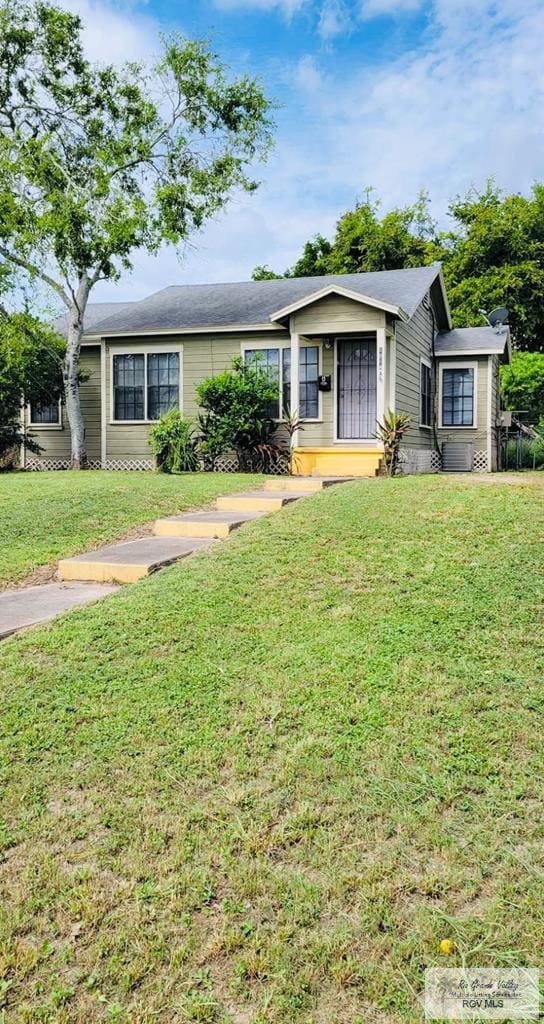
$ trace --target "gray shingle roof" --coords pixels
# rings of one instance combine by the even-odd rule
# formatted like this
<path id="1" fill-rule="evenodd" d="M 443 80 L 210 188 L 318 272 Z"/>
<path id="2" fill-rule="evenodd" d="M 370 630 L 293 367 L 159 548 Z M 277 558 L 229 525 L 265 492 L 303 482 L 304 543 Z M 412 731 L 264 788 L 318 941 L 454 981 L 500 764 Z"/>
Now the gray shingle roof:
<path id="1" fill-rule="evenodd" d="M 355 292 L 400 307 L 410 318 L 439 273 L 439 265 L 426 267 L 358 274 L 205 285 L 189 285 L 168 287 L 138 302 L 121 304 L 118 310 L 87 323 L 86 334 L 109 334 L 182 329 L 223 327 L 269 323 L 271 316 L 279 310 L 334 283 Z M 95 309 L 114 304 L 96 304 Z"/>
<path id="2" fill-rule="evenodd" d="M 502 333 L 498 333 L 493 327 L 456 328 L 450 331 L 440 332 L 435 338 L 435 351 L 437 355 L 447 352 L 453 352 L 461 354 L 467 354 L 473 352 L 487 352 L 502 355 L 508 345 L 509 337 L 508 329 L 504 329 Z"/>
<path id="3" fill-rule="evenodd" d="M 99 323 L 103 320 L 119 313 L 136 304 L 131 302 L 90 302 L 87 307 L 85 317 L 85 333 L 95 333 Z M 54 326 L 61 334 L 65 334 L 67 326 L 67 312 L 55 319 Z"/>

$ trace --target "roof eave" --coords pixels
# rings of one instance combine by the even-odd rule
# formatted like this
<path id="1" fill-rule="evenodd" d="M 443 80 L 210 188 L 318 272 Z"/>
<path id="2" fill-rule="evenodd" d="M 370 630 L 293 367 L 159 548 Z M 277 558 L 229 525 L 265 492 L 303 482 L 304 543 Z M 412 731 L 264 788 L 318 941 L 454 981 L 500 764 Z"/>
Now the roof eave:
<path id="1" fill-rule="evenodd" d="M 448 327 L 451 331 L 453 327 L 453 323 L 445 283 L 442 266 L 440 264 L 438 279 L 440 283 Z"/>
<path id="2" fill-rule="evenodd" d="M 462 349 L 453 349 L 445 351 L 437 351 L 435 356 L 439 359 L 443 357 L 457 357 L 470 356 L 495 355 L 499 356 L 503 355 L 506 348 L 502 350 L 477 348 L 471 349 L 464 348 Z"/>
<path id="3" fill-rule="evenodd" d="M 406 322 L 409 318 L 405 312 L 400 306 L 391 304 L 351 290 L 338 285 L 327 285 L 327 286 L 300 299 L 277 311 L 270 316 L 271 322 L 278 322 L 287 318 L 294 313 L 301 309 L 333 294 L 341 296 L 364 305 L 370 306 L 391 314 Z"/>
<path id="4" fill-rule="evenodd" d="M 266 323 L 218 325 L 213 324 L 202 326 L 173 327 L 120 330 L 103 329 L 100 333 L 83 334 L 83 342 L 99 341 L 104 338 L 119 338 L 158 337 L 168 335 L 180 335 L 222 333 L 252 332 L 265 330 L 270 332 L 284 329 L 280 324 L 265 322 Z"/>

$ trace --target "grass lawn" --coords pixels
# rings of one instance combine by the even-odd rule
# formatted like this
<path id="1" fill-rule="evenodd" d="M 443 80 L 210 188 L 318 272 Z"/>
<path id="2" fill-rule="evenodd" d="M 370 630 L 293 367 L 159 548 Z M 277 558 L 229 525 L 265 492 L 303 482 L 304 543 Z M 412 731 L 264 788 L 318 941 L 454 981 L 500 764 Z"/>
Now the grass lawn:
<path id="1" fill-rule="evenodd" d="M 9 1024 L 115 1022 L 126 1024 L 392 1024 L 422 1021 L 419 999 L 427 966 L 543 966 L 544 878 L 542 741 L 544 704 L 543 595 L 544 479 L 522 487 L 427 477 L 356 482 L 317 495 L 247 527 L 226 543 L 124 590 L 107 601 L 2 644 L 0 654 L 3 832 L 0 859 L 0 987 Z M 440 956 L 438 943 L 446 937 L 455 943 L 452 956 Z"/>
<path id="2" fill-rule="evenodd" d="M 2 528 L 2 541 L 0 547 L 0 587 L 18 581 L 39 567 L 51 565 L 62 558 L 120 537 L 133 527 L 147 522 L 158 516 L 178 513 L 211 502 L 216 496 L 247 488 L 263 478 L 229 474 L 191 474 L 175 476 L 143 472 L 89 472 L 68 472 L 12 473 L 0 474 L 0 521 Z"/>

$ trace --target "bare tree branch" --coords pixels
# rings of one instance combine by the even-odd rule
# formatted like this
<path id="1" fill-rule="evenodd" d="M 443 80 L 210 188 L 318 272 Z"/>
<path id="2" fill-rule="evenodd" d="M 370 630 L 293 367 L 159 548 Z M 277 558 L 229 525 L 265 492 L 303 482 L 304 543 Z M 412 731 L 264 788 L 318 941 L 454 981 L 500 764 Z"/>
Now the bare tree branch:
<path id="1" fill-rule="evenodd" d="M 31 262 L 18 257 L 7 249 L 0 245 L 0 255 L 29 273 L 37 276 L 55 290 L 67 307 L 71 307 L 70 300 L 62 285 L 41 269 Z"/>

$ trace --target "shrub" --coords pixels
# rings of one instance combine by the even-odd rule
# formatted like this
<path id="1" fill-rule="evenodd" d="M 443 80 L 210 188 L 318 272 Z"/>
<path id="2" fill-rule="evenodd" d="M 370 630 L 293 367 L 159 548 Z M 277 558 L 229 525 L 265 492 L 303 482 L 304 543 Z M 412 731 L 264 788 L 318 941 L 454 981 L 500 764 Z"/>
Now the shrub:
<path id="1" fill-rule="evenodd" d="M 384 461 L 388 476 L 394 476 L 398 470 L 400 447 L 403 438 L 410 426 L 410 414 L 402 413 L 397 414 L 389 410 L 378 424 L 377 437 L 384 443 Z"/>
<path id="2" fill-rule="evenodd" d="M 278 458 L 285 453 L 285 448 L 274 441 L 277 426 L 270 414 L 271 409 L 278 401 L 278 383 L 272 380 L 264 369 L 246 364 L 242 358 L 235 358 L 232 363 L 232 367 L 218 375 L 205 380 L 196 388 L 199 402 L 206 414 L 198 419 L 202 431 L 201 449 L 205 457 L 213 466 L 218 457 L 229 450 L 235 449 L 242 471 L 270 471 L 274 468 Z"/>
<path id="3" fill-rule="evenodd" d="M 192 472 L 197 470 L 199 466 L 198 443 L 195 430 L 192 424 L 184 419 L 178 409 L 172 409 L 163 416 L 158 423 L 153 426 L 150 432 L 149 439 L 151 449 L 155 457 L 159 471 L 169 473 Z"/>

